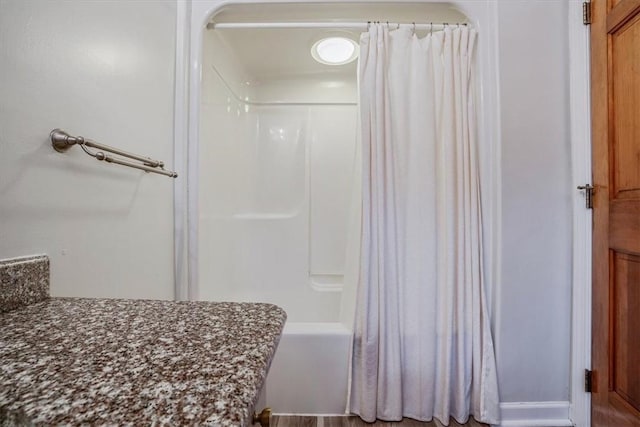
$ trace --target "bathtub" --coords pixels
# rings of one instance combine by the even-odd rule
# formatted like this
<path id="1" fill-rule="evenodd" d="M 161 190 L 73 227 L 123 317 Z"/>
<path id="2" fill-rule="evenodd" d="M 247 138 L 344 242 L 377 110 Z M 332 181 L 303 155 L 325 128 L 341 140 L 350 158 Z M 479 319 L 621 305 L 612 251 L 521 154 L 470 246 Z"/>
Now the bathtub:
<path id="1" fill-rule="evenodd" d="M 348 367 L 351 336 L 351 331 L 340 323 L 319 322 L 315 323 L 301 322 L 293 322 L 286 324 L 262 394 L 261 401 L 271 408 L 275 414 L 341 415 L 345 413 L 348 377 Z"/>

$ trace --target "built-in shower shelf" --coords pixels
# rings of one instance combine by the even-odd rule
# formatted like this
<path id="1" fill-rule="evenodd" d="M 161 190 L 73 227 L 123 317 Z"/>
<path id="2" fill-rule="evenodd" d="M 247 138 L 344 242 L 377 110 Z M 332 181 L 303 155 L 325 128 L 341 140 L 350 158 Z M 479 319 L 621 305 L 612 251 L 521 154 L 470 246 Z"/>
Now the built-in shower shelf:
<path id="1" fill-rule="evenodd" d="M 317 291 L 324 292 L 342 292 L 344 285 L 344 276 L 336 274 L 310 274 L 310 283 L 312 288 Z"/>

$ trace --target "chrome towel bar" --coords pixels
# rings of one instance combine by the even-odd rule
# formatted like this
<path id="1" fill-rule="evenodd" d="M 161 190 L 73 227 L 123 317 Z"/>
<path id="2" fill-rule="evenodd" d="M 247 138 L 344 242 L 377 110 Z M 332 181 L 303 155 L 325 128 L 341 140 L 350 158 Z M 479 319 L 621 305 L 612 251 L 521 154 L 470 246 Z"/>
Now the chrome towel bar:
<path id="1" fill-rule="evenodd" d="M 57 151 L 62 153 L 67 151 L 72 145 L 79 145 L 85 153 L 99 160 L 109 163 L 113 163 L 167 176 L 175 178 L 178 176 L 177 172 L 164 170 L 164 163 L 161 161 L 138 155 L 103 144 L 97 142 L 80 136 L 75 137 L 60 129 L 55 129 L 50 132 L 50 137 L 53 148 Z M 104 151 L 139 161 L 141 164 L 136 163 L 107 155 Z M 91 152 L 86 147 L 94 148 L 102 151 Z"/>

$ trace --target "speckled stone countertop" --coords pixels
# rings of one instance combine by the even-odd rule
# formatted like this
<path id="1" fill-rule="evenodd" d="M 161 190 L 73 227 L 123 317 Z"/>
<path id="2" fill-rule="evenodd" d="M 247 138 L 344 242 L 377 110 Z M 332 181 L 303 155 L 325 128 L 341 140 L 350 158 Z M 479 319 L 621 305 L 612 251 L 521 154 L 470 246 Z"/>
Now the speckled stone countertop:
<path id="1" fill-rule="evenodd" d="M 91 424 L 247 426 L 279 340 L 287 316 L 282 309 L 270 304 L 247 303 L 172 302 L 168 301 L 53 298 L 0 315 L 0 424 L 9 425 Z"/>

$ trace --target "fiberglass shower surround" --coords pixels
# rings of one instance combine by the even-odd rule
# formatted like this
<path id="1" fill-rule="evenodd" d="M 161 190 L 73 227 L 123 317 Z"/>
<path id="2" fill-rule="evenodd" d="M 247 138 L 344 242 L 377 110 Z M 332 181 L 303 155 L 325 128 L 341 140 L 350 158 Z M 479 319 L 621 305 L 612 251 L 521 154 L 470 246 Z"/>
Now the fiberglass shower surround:
<path id="1" fill-rule="evenodd" d="M 199 163 L 199 212 L 198 216 L 200 299 L 273 302 L 287 310 L 288 321 L 264 389 L 266 403 L 281 413 L 343 413 L 345 409 L 351 329 L 349 318 L 355 304 L 345 298 L 344 270 L 352 205 L 352 183 L 356 172 L 357 96 L 354 64 L 343 66 L 350 69 L 349 76 L 343 80 L 332 79 L 333 88 L 326 81 L 310 80 L 296 75 L 257 82 L 251 75 L 252 61 L 267 45 L 282 45 L 282 30 L 261 30 L 257 35 L 249 30 L 204 31 L 206 54 L 203 58 Z M 286 30 L 291 41 L 307 38 L 309 30 Z M 258 36 L 264 46 L 257 48 L 250 42 Z M 275 64 L 286 63 L 285 58 L 280 58 Z M 250 54 L 242 55 L 241 49 L 248 49 Z M 301 382 L 292 386 L 294 377 Z"/>

